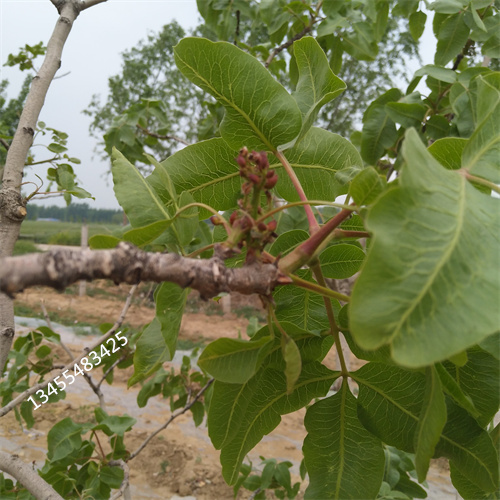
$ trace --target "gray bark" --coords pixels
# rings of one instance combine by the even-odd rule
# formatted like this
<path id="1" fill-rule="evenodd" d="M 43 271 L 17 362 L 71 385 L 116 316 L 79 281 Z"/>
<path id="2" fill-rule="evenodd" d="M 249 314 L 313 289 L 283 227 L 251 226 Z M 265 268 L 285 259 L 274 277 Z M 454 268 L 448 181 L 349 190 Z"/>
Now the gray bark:
<path id="1" fill-rule="evenodd" d="M 64 500 L 50 485 L 43 480 L 33 468 L 26 464 L 16 455 L 10 455 L 0 451 L 0 469 L 13 477 L 20 483 L 33 495 L 38 499 L 49 500 Z"/>
<path id="2" fill-rule="evenodd" d="M 48 44 L 45 58 L 39 72 L 34 78 L 15 134 L 7 153 L 6 162 L 3 170 L 2 183 L 0 191 L 0 257 L 12 255 L 13 249 L 19 235 L 21 225 L 26 215 L 26 202 L 21 195 L 21 185 L 25 161 L 32 143 L 36 125 L 50 85 L 61 64 L 62 51 L 73 24 L 80 11 L 107 0 L 50 0 L 56 7 L 60 15 Z M 0 295 L 0 377 L 1 377 L 14 336 L 14 312 L 12 299 L 5 295 Z"/>

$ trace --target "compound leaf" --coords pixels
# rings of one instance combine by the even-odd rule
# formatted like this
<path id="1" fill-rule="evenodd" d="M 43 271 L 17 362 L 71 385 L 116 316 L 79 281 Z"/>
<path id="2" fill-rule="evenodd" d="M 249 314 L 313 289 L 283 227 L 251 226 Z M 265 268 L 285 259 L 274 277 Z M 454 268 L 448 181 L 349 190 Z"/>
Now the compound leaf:
<path id="1" fill-rule="evenodd" d="M 208 414 L 209 435 L 215 448 L 221 450 L 222 475 L 229 485 L 235 484 L 238 478 L 241 463 L 246 455 L 263 437 L 274 429 L 281 422 L 281 415 L 295 411 L 303 407 L 316 397 L 324 396 L 338 375 L 315 361 L 305 364 L 292 392 L 287 395 L 287 383 L 285 374 L 270 367 L 262 369 L 244 385 L 215 381 Z"/>

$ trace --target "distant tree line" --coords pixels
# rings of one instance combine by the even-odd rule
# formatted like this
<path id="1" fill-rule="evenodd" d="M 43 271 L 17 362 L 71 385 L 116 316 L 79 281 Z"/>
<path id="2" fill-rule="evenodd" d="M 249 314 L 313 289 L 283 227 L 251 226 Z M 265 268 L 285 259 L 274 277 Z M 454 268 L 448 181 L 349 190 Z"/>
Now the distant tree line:
<path id="1" fill-rule="evenodd" d="M 121 210 L 109 209 L 102 209 L 90 208 L 88 204 L 83 203 L 81 204 L 72 204 L 66 207 L 50 206 L 45 206 L 30 204 L 27 217 L 28 220 L 37 220 L 41 218 L 51 218 L 66 222 L 111 223 L 120 224 L 123 220 L 123 213 Z"/>

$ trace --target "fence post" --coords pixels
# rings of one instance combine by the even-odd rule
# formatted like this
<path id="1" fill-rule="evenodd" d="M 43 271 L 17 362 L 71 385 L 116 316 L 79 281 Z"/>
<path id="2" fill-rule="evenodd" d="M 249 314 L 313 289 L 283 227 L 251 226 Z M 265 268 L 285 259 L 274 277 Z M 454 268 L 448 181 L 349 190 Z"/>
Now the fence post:
<path id="1" fill-rule="evenodd" d="M 81 231 L 81 249 L 84 250 L 88 248 L 88 226 L 85 222 L 82 226 Z M 86 295 L 86 281 L 82 279 L 79 283 L 79 297 L 82 297 Z"/>

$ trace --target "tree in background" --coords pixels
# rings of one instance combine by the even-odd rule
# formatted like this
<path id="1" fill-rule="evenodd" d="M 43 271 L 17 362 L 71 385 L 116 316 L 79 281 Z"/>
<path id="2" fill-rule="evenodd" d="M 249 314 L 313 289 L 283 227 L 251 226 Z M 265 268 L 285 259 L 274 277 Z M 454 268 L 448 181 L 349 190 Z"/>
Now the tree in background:
<path id="1" fill-rule="evenodd" d="M 153 171 L 145 177 L 135 165 L 144 145 L 119 140 L 122 150 L 112 150 L 112 170 L 115 193 L 132 226 L 116 236 L 96 236 L 90 242 L 94 252 L 57 251 L 0 260 L 0 290 L 10 294 L 38 283 L 62 288 L 77 280 L 107 277 L 117 282 L 157 281 L 155 319 L 134 336 L 120 330 L 130 299 L 114 326 L 102 325 L 103 337 L 55 373 L 50 348 L 39 343 L 62 341 L 48 328 L 17 338 L 11 351 L 13 329 L 0 331 L 0 362 L 10 356 L 2 386 L 2 415 L 16 408 L 28 427 L 33 425 L 32 411 L 63 398 L 72 378 L 103 364 L 105 373 L 94 391 L 99 400 L 94 423 L 82 426 L 65 417 L 48 434 L 48 457 L 39 475 L 6 454 L 0 454 L 0 466 L 36 495 L 70 498 L 129 495 L 129 466 L 154 436 L 179 415 L 190 410 L 197 425 L 206 414 L 210 439 L 220 454 L 223 477 L 236 493 L 242 485 L 262 499 L 267 488 L 276 489 L 276 496 L 294 498 L 299 487 L 291 485 L 287 464 L 267 461 L 262 477 L 253 477 L 244 457 L 281 421 L 281 415 L 306 407 L 303 473 L 309 475 L 305 498 L 423 498 L 426 494 L 422 487 L 432 457 L 447 457 L 453 484 L 464 498 L 496 499 L 499 483 L 498 457 L 500 428 L 493 420 L 500 406 L 498 237 L 499 147 L 500 74 L 489 67 L 498 56 L 498 7 L 490 1 L 439 0 L 431 4 L 437 45 L 434 62 L 416 71 L 407 89 L 386 89 L 363 111 L 362 130 L 351 141 L 319 126 L 321 109 L 344 93 L 346 85 L 333 71 L 343 50 L 356 59 L 375 59 L 388 27 L 407 17 L 412 38 L 420 38 L 426 18 L 418 1 L 311 2 L 212 0 L 198 2 L 208 37 L 184 37 L 173 49 L 175 64 L 182 75 L 214 99 L 213 117 L 223 116 L 214 137 L 187 146 L 160 162 L 152 156 L 145 158 Z M 178 377 L 162 367 L 173 357 L 189 288 L 207 299 L 232 291 L 260 295 L 268 321 L 245 339 L 220 338 L 206 346 L 197 363 L 202 371 L 192 371 L 186 360 Z M 132 452 L 123 440 L 136 421 L 128 416 L 109 416 L 99 385 L 116 368 L 135 366 L 128 386 L 140 383 L 139 407 L 158 394 L 170 399 L 171 417 Z M 13 139 L 4 175 L 1 229 L 13 241 L 24 214 L 18 197 L 6 197 L 23 165 L 8 162 L 17 138 Z M 352 371 L 339 349 L 340 370 L 330 370 L 322 362 L 343 337 L 364 366 Z M 135 138 L 146 128 L 133 107 L 111 124 L 126 120 Z M 341 293 L 335 283 L 360 272 L 351 294 Z M 1 477 L 0 486 L 10 497 L 26 494 L 14 482 Z M 58 7 L 69 17 L 88 4 L 70 0 Z M 120 342 L 126 352 L 113 358 L 105 344 Z M 105 453 L 95 433 L 100 430 L 110 442 Z M 29 148 L 22 119 L 20 143 Z M 2 327 L 11 320 L 0 307 Z M 352 392 L 347 380 L 357 383 L 359 393 Z M 0 238 L 1 256 L 10 251 Z M 427 90 L 415 90 L 424 77 Z M 209 215 L 215 228 L 211 232 L 205 221 Z"/>
<path id="2" fill-rule="evenodd" d="M 350 27 L 351 19 L 364 19 L 362 9 L 343 6 L 341 2 L 324 9 L 326 14 L 335 10 L 337 24 L 318 14 L 311 20 L 307 15 L 307 3 L 287 8 L 287 3 L 273 2 L 260 4 L 254 2 L 200 2 L 200 10 L 206 21 L 194 30 L 194 35 L 216 40 L 231 41 L 264 61 L 270 58 L 272 46 L 281 44 L 287 35 L 290 40 L 311 24 L 307 33 L 315 35 L 328 56 L 331 69 L 346 82 L 347 89 L 337 100 L 324 104 L 317 122 L 325 128 L 347 137 L 360 128 L 362 116 L 369 103 L 384 91 L 399 84 L 407 84 L 410 63 L 418 61 L 418 42 L 409 32 L 406 16 L 410 7 L 401 7 L 395 12 L 399 17 L 388 18 L 384 21 L 371 14 L 379 23 L 380 40 L 358 47 L 356 37 L 342 42 L 341 37 Z M 148 162 L 143 153 L 155 154 L 162 159 L 186 144 L 217 136 L 224 109 L 209 94 L 202 92 L 184 77 L 175 66 L 173 48 L 186 33 L 174 22 L 165 26 L 162 30 L 123 54 L 123 72 L 109 79 L 109 93 L 105 104 L 101 104 L 99 96 L 94 96 L 86 113 L 92 117 L 91 133 L 104 136 L 104 153 L 108 155 L 115 146 L 136 164 L 145 166 Z M 286 48 L 270 61 L 270 69 L 285 87 L 291 91 L 295 88 L 297 76 L 290 48 Z"/>

